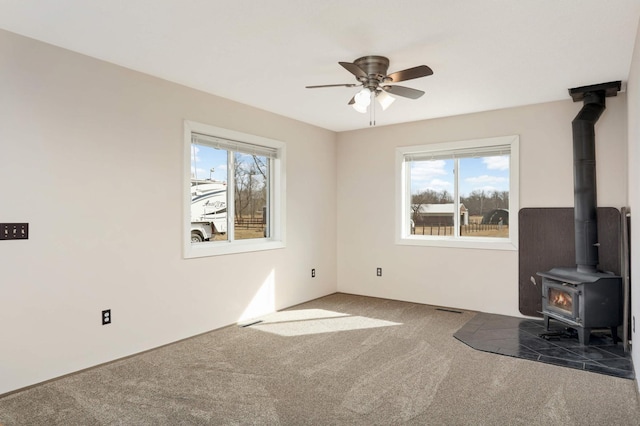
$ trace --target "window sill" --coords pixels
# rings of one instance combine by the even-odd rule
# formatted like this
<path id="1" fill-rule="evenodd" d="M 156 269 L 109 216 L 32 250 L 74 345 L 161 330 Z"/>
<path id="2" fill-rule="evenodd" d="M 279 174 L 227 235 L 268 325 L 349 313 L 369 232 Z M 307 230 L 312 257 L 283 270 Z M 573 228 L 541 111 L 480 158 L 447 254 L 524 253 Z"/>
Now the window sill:
<path id="1" fill-rule="evenodd" d="M 493 250 L 514 251 L 518 250 L 518 245 L 508 238 L 490 238 L 474 237 L 468 238 L 460 237 L 456 238 L 446 237 L 431 237 L 427 238 L 420 236 L 407 236 L 396 240 L 397 245 L 421 246 L 428 247 L 460 248 L 465 249 L 480 249 Z"/>
<path id="2" fill-rule="evenodd" d="M 219 242 L 208 242 L 194 243 L 188 242 L 188 245 L 184 247 L 184 257 L 185 259 L 242 253 L 260 251 L 279 249 L 286 247 L 284 241 L 268 240 L 259 239 L 261 240 L 232 241 L 234 242 L 221 241 Z"/>

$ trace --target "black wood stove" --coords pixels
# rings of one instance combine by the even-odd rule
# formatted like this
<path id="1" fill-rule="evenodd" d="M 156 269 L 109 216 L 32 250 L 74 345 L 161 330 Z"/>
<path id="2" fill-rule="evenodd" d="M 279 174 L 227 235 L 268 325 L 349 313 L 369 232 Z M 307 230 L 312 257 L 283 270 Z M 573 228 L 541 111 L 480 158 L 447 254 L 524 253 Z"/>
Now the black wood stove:
<path id="1" fill-rule="evenodd" d="M 604 110 L 606 97 L 616 96 L 621 87 L 621 81 L 569 89 L 574 102 L 583 101 L 583 107 L 572 122 L 573 136 L 574 171 L 574 203 L 576 268 L 557 267 L 545 272 L 537 272 L 542 278 L 542 309 L 547 331 L 551 318 L 564 323 L 577 330 L 580 343 L 587 345 L 589 341 L 591 330 L 597 328 L 610 328 L 615 342 L 617 339 L 617 328 L 622 322 L 622 278 L 613 274 L 597 270 L 599 259 L 598 250 L 595 145 L 595 124 Z"/>
<path id="2" fill-rule="evenodd" d="M 582 273 L 570 268 L 554 268 L 548 272 L 538 273 L 542 278 L 543 297 L 542 305 L 546 329 L 549 330 L 549 324 L 551 317 L 576 329 L 580 343 L 584 345 L 588 344 L 591 330 L 595 328 L 610 328 L 613 340 L 617 341 L 617 328 L 622 322 L 622 285 L 621 278 L 612 274 L 602 272 Z"/>

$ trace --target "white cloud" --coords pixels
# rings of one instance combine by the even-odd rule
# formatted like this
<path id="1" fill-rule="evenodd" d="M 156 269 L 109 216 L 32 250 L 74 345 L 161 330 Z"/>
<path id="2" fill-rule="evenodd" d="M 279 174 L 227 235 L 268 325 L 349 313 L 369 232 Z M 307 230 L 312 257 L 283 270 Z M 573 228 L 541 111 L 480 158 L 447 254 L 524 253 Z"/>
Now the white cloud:
<path id="1" fill-rule="evenodd" d="M 192 143 L 191 158 L 192 164 L 194 161 L 197 162 L 201 160 L 200 156 L 198 154 L 200 153 L 200 149 L 197 145 L 193 145 Z"/>
<path id="2" fill-rule="evenodd" d="M 490 185 L 484 185 L 486 186 L 474 187 L 474 191 L 476 190 L 481 191 L 485 191 L 485 193 L 491 193 L 495 191 L 500 191 L 500 189 Z"/>
<path id="3" fill-rule="evenodd" d="M 509 170 L 509 156 L 501 156 L 497 157 L 487 157 L 483 158 L 483 162 L 489 170 Z"/>
<path id="4" fill-rule="evenodd" d="M 426 188 L 427 189 L 432 189 L 438 191 L 445 189 L 449 189 L 452 188 L 452 182 L 447 181 L 439 179 L 432 179 L 428 184 Z"/>
<path id="5" fill-rule="evenodd" d="M 508 182 L 508 178 L 504 177 L 485 175 L 480 175 L 482 176 L 470 177 L 464 180 L 473 185 L 482 185 L 499 184 Z"/>
<path id="6" fill-rule="evenodd" d="M 446 171 L 447 163 L 443 160 L 434 160 L 430 161 L 421 161 L 412 163 L 411 170 L 412 193 L 416 193 L 424 191 L 428 189 L 438 191 L 445 189 L 451 190 L 453 177 L 451 171 Z M 441 178 L 446 177 L 451 176 L 450 182 Z"/>
<path id="7" fill-rule="evenodd" d="M 204 179 L 209 177 L 209 171 L 201 168 L 197 168 L 197 169 L 192 166 L 191 169 L 191 174 L 192 178 Z"/>
<path id="8" fill-rule="evenodd" d="M 443 160 L 435 160 L 433 161 L 427 161 L 415 162 L 412 164 L 411 171 L 412 180 L 429 180 L 436 176 L 446 175 L 447 171 L 445 170 L 446 162 Z"/>

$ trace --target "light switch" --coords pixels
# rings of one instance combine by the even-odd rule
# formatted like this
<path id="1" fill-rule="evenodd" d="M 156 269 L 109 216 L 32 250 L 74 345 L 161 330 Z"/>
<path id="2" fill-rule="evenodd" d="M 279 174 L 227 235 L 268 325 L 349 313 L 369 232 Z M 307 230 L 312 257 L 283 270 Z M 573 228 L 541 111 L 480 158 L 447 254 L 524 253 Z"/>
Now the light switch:
<path id="1" fill-rule="evenodd" d="M 2 223 L 0 226 L 0 240 L 15 240 L 28 239 L 29 233 L 29 223 Z"/>

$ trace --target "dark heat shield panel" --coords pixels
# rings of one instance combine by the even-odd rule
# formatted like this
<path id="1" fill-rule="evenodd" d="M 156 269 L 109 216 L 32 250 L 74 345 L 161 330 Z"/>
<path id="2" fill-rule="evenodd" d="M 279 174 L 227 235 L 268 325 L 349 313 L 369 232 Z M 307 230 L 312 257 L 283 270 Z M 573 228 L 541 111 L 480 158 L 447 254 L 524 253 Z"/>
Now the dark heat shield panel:
<path id="1" fill-rule="evenodd" d="M 556 267 L 576 267 L 575 245 L 574 208 L 524 208 L 519 211 L 519 310 L 523 315 L 541 317 L 542 305 L 542 285 L 541 278 L 536 273 L 542 271 L 547 271 Z M 616 208 L 608 207 L 597 207 L 597 224 L 599 243 L 599 269 L 620 275 L 620 213 Z"/>

